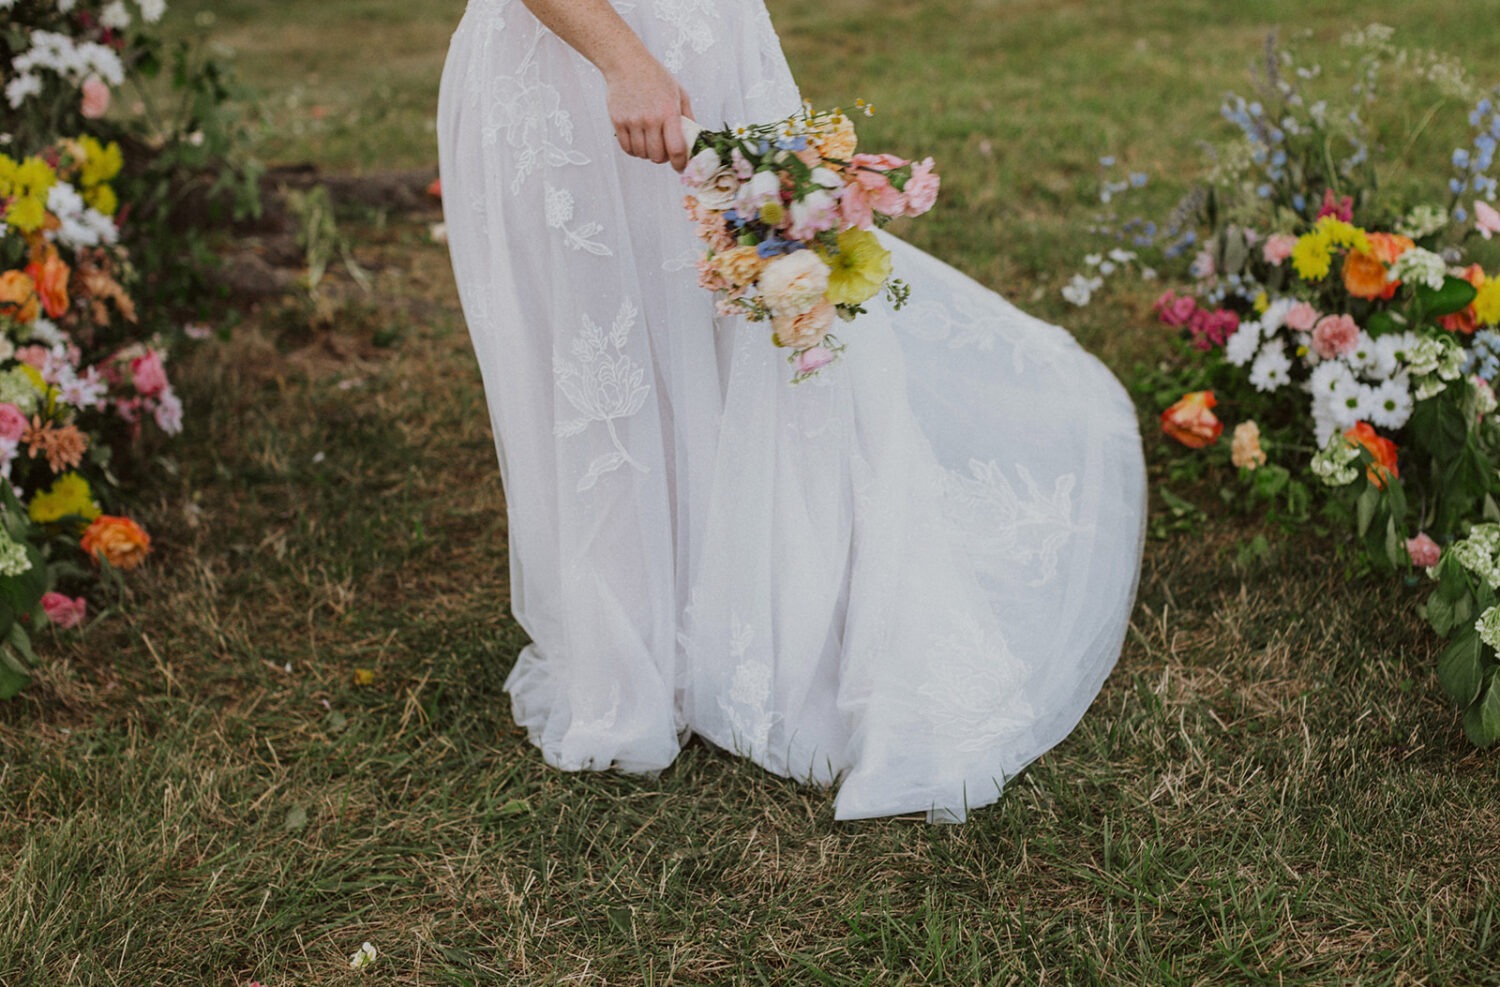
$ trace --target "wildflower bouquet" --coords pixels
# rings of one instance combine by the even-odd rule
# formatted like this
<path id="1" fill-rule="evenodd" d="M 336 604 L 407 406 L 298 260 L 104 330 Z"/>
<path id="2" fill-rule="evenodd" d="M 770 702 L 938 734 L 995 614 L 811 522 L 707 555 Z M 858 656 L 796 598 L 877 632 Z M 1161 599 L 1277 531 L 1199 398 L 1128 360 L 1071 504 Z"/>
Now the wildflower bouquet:
<path id="1" fill-rule="evenodd" d="M 791 350 L 794 383 L 808 379 L 839 357 L 845 347 L 834 332 L 835 317 L 848 322 L 865 311 L 863 305 L 882 290 L 898 309 L 910 294 L 905 282 L 892 278 L 891 257 L 871 230 L 897 217 L 922 215 L 933 206 L 940 185 L 931 157 L 915 163 L 889 154 L 856 154 L 857 138 L 852 120 L 839 110 L 815 112 L 808 106 L 785 121 L 706 132 L 685 121 L 694 153 L 681 178 L 688 191 L 683 203 L 708 251 L 698 262 L 699 285 L 718 294 L 720 314 L 742 314 L 751 321 L 771 321 L 773 345 Z M 868 115 L 872 110 L 861 100 L 857 105 Z"/>
<path id="2" fill-rule="evenodd" d="M 1487 522 L 1500 521 L 1500 423 L 1492 385 L 1500 369 L 1500 259 L 1487 243 L 1500 226 L 1491 171 L 1500 130 L 1500 89 L 1485 95 L 1459 67 L 1438 55 L 1396 49 L 1388 29 L 1373 27 L 1344 39 L 1359 56 L 1354 107 L 1340 113 L 1304 91 L 1322 72 L 1270 44 L 1257 100 L 1232 96 L 1222 109 L 1241 137 L 1220 152 L 1214 172 L 1160 227 L 1137 217 L 1109 231 L 1143 253 L 1158 252 L 1163 265 L 1189 256 L 1190 291 L 1164 291 L 1153 306 L 1161 322 L 1179 331 L 1189 360 L 1177 375 L 1193 389 L 1161 414 L 1163 432 L 1193 449 L 1216 448 L 1224 424 L 1211 409 L 1222 403 L 1238 418 L 1229 455 L 1253 501 L 1295 503 L 1305 519 L 1316 496 L 1348 519 L 1367 564 L 1390 572 L 1421 567 L 1442 581 L 1426 613 L 1439 634 L 1460 633 L 1440 664 L 1439 680 L 1465 709 L 1464 728 L 1476 745 L 1500 741 L 1500 616 L 1486 570 L 1464 561 L 1484 553 L 1462 550 L 1456 563 L 1445 562 L 1453 543 L 1472 545 Z M 1446 190 L 1437 198 L 1429 175 L 1403 176 L 1383 169 L 1375 128 L 1364 120 L 1383 73 L 1396 67 L 1437 90 L 1438 103 L 1467 103 L 1467 138 L 1450 156 Z M 1128 184 L 1112 181 L 1105 189 L 1118 197 Z"/>

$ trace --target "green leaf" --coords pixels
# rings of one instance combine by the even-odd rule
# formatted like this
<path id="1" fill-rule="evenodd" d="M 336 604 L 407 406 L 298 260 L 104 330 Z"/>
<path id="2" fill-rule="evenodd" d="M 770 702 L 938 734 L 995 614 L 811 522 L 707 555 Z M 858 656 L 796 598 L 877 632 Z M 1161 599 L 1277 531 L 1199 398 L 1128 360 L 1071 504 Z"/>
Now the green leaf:
<path id="1" fill-rule="evenodd" d="M 1368 482 L 1357 503 L 1358 529 L 1359 536 L 1363 537 L 1368 533 L 1380 503 L 1380 490 Z"/>
<path id="2" fill-rule="evenodd" d="M 0 647 L 0 700 L 12 698 L 20 692 L 30 682 L 30 673 L 7 649 Z"/>
<path id="3" fill-rule="evenodd" d="M 1438 679 L 1447 694 L 1461 705 L 1467 706 L 1477 697 L 1482 680 L 1482 664 L 1483 643 L 1474 627 L 1470 626 L 1459 633 L 1440 655 L 1437 670 Z"/>
<path id="4" fill-rule="evenodd" d="M 1425 606 L 1425 616 L 1435 633 L 1445 638 L 1458 624 L 1454 615 L 1454 605 L 1444 597 L 1440 591 L 1435 591 L 1428 599 Z"/>
<path id="5" fill-rule="evenodd" d="M 1477 290 L 1468 281 L 1450 276 L 1445 276 L 1442 287 L 1434 290 L 1424 285 L 1417 285 L 1415 289 L 1416 299 L 1429 317 L 1436 317 L 1456 313 L 1468 306 L 1476 298 Z"/>
<path id="6" fill-rule="evenodd" d="M 1464 720 L 1464 729 L 1471 742 L 1481 747 L 1488 747 L 1500 739 L 1500 674 L 1492 674 L 1482 696 L 1465 711 Z"/>
<path id="7" fill-rule="evenodd" d="M 1403 326 L 1388 310 L 1382 309 L 1370 314 L 1366 324 L 1367 330 L 1372 336 L 1376 336 L 1402 331 Z"/>

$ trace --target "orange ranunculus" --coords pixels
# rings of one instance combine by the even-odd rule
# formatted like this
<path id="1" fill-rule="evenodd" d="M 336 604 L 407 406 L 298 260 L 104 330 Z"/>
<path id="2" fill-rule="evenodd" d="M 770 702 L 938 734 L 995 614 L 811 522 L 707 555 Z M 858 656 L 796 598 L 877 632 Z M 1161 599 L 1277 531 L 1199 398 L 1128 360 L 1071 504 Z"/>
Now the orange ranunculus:
<path id="1" fill-rule="evenodd" d="M 1371 249 L 1367 252 L 1352 249 L 1346 256 L 1342 273 L 1345 287 L 1352 296 L 1367 299 L 1391 299 L 1400 283 L 1387 280 L 1387 268 L 1400 256 L 1416 244 L 1408 237 L 1379 232 L 1366 234 Z"/>
<path id="2" fill-rule="evenodd" d="M 1162 429 L 1165 433 L 1190 448 L 1201 448 L 1216 442 L 1223 430 L 1222 424 L 1210 410 L 1216 405 L 1216 399 L 1212 391 L 1197 391 L 1186 395 L 1161 414 Z"/>
<path id="3" fill-rule="evenodd" d="M 1439 317 L 1438 322 L 1441 327 L 1449 331 L 1470 334 L 1475 332 L 1479 324 L 1473 303 L 1459 312 Z M 1477 263 L 1471 265 L 1463 271 L 1463 277 L 1477 289 L 1483 286 L 1487 279 L 1482 267 Z"/>
<path id="4" fill-rule="evenodd" d="M 135 522 L 127 518 L 107 515 L 101 515 L 94 520 L 84 532 L 80 544 L 84 551 L 97 561 L 101 558 L 112 566 L 124 570 L 133 569 L 142 563 L 152 547 L 148 534 Z"/>
<path id="5" fill-rule="evenodd" d="M 1397 448 L 1394 442 L 1377 434 L 1372 426 L 1364 422 L 1359 422 L 1343 434 L 1350 442 L 1366 449 L 1374 459 L 1367 471 L 1367 478 L 1375 487 L 1385 489 L 1387 477 L 1398 478 L 1399 472 L 1397 466 Z"/>
<path id="6" fill-rule="evenodd" d="M 34 261 L 25 270 L 35 283 L 41 304 L 50 319 L 57 319 L 66 313 L 69 304 L 68 287 L 71 271 L 68 265 L 63 261 L 55 247 L 48 245 L 40 262 Z"/>
<path id="7" fill-rule="evenodd" d="M 7 270 L 0 274 L 0 316 L 7 316 L 24 325 L 34 322 L 40 313 L 40 304 L 35 282 L 29 275 L 17 270 Z"/>

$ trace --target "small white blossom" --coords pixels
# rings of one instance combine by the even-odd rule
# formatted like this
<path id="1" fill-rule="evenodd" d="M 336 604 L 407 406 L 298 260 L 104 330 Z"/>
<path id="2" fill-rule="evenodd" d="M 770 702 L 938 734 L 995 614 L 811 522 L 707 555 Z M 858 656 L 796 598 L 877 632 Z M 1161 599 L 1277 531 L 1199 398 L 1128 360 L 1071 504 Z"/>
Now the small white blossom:
<path id="1" fill-rule="evenodd" d="M 375 961 L 377 954 L 375 947 L 370 942 L 364 942 L 358 951 L 353 954 L 350 959 L 350 965 L 351 969 L 359 970 L 368 967 Z"/>
<path id="2" fill-rule="evenodd" d="M 1340 434 L 1329 438 L 1320 450 L 1314 456 L 1309 468 L 1325 485 L 1333 487 L 1344 486 L 1355 481 L 1359 475 L 1358 463 L 1359 459 L 1359 449 Z"/>
<path id="3" fill-rule="evenodd" d="M 1080 274 L 1075 274 L 1070 281 L 1061 291 L 1064 298 L 1076 306 L 1081 307 L 1087 306 L 1091 300 L 1093 293 L 1103 286 L 1103 279 L 1099 277 L 1090 278 Z"/>
<path id="4" fill-rule="evenodd" d="M 1398 281 L 1415 284 L 1422 284 L 1436 291 L 1442 287 L 1446 273 L 1446 263 L 1441 256 L 1425 249 L 1417 247 L 1406 250 L 1392 265 L 1387 273 L 1387 281 L 1392 282 Z"/>

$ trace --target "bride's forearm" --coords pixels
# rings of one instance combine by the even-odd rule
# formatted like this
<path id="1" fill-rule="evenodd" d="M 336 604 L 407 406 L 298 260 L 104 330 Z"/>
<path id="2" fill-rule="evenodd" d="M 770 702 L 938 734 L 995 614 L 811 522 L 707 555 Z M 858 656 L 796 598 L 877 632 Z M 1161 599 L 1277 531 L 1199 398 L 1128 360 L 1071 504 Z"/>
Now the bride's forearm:
<path id="1" fill-rule="evenodd" d="M 606 78 L 614 78 L 652 64 L 655 60 L 638 36 L 607 0 L 521 0 L 538 20 L 597 67 Z"/>

